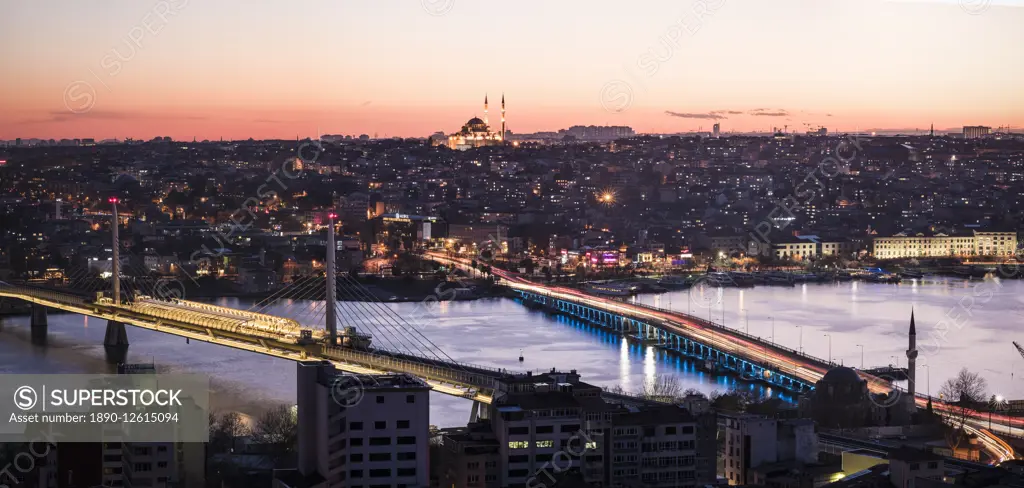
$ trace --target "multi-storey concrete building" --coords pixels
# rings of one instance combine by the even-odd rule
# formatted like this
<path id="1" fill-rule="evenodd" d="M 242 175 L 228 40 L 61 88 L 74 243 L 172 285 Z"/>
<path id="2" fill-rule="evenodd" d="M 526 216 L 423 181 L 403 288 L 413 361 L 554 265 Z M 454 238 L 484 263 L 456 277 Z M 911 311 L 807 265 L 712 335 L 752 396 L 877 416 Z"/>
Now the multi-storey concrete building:
<path id="1" fill-rule="evenodd" d="M 873 251 L 876 258 L 882 259 L 986 256 L 1005 257 L 1013 256 L 1016 252 L 1018 241 L 1016 232 L 969 231 L 965 232 L 937 233 L 933 234 L 919 233 L 915 234 L 901 233 L 887 237 L 876 237 L 873 241 Z"/>
<path id="2" fill-rule="evenodd" d="M 565 373 L 553 371 L 540 375 L 527 374 L 508 378 L 499 384 L 495 403 L 491 405 L 489 414 L 497 443 L 499 456 L 506 466 L 499 475 L 500 486 L 525 486 L 529 480 L 553 469 L 553 463 L 557 462 L 560 473 L 571 471 L 581 473 L 586 482 L 602 482 L 604 477 L 604 449 L 598 437 L 611 423 L 612 412 L 616 407 L 601 400 L 601 388 L 581 382 L 575 370 Z"/>
<path id="3" fill-rule="evenodd" d="M 719 421 L 721 470 L 729 485 L 761 484 L 765 482 L 755 469 L 761 466 L 782 462 L 790 462 L 802 465 L 811 465 L 817 463 L 818 449 L 818 440 L 813 421 L 798 419 L 780 421 L 750 414 L 719 414 Z"/>
<path id="4" fill-rule="evenodd" d="M 661 407 L 645 408 L 615 415 L 608 443 L 610 447 L 610 487 L 648 486 L 655 487 L 677 487 L 694 486 L 698 483 L 697 468 L 697 423 L 695 417 L 687 410 L 678 406 L 668 405 Z"/>
<path id="5" fill-rule="evenodd" d="M 281 487 L 296 486 L 325 487 L 332 486 L 397 486 L 420 487 L 429 486 L 428 459 L 429 427 L 429 385 L 417 378 L 406 374 L 384 375 L 350 375 L 339 373 L 326 361 L 298 362 L 298 387 L 299 463 L 297 472 L 280 474 L 276 482 Z"/>

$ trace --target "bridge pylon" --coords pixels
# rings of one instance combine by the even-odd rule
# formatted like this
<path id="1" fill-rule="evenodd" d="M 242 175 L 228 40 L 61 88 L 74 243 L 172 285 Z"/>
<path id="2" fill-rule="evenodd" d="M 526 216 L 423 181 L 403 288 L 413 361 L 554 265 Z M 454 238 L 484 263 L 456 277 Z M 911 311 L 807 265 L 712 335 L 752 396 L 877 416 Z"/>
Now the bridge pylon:
<path id="1" fill-rule="evenodd" d="M 484 420 L 489 418 L 488 410 L 488 406 L 478 400 L 474 400 L 472 404 L 470 415 L 469 423 L 474 423 L 480 420 Z"/>
<path id="2" fill-rule="evenodd" d="M 129 343 L 124 323 L 112 320 L 108 320 L 104 340 L 104 347 L 108 362 L 115 364 L 125 362 Z"/>
<path id="3" fill-rule="evenodd" d="M 48 330 L 48 321 L 47 310 L 45 306 L 37 304 L 32 304 L 31 309 L 31 319 L 30 323 L 31 333 L 31 339 L 33 343 L 40 344 L 45 343 Z"/>
<path id="4" fill-rule="evenodd" d="M 326 265 L 325 273 L 326 279 L 326 293 L 325 297 L 326 303 L 326 329 L 328 333 L 328 341 L 331 346 L 337 345 L 337 331 L 336 296 L 335 298 L 337 280 L 336 267 L 335 261 L 336 255 L 335 222 L 336 214 L 332 212 L 328 214 L 328 231 Z"/>
<path id="5" fill-rule="evenodd" d="M 113 284 L 113 298 L 115 305 L 120 305 L 121 301 L 120 287 L 119 234 L 119 220 L 117 210 L 117 205 L 120 200 L 116 197 L 111 197 L 107 200 L 112 204 L 112 218 L 111 227 L 113 244 L 112 245 L 112 269 L 111 269 Z"/>

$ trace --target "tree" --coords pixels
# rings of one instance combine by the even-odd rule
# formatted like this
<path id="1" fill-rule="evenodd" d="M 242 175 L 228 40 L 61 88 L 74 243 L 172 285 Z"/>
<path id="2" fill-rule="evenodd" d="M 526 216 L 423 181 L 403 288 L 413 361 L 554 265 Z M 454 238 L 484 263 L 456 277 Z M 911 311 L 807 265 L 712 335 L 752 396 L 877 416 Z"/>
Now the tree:
<path id="1" fill-rule="evenodd" d="M 643 386 L 643 396 L 648 399 L 669 402 L 680 396 L 683 390 L 676 376 L 670 375 L 659 374 L 645 382 Z"/>
<path id="2" fill-rule="evenodd" d="M 534 268 L 534 263 L 532 259 L 528 258 L 525 258 L 520 262 L 519 267 L 525 269 L 527 274 L 533 274 Z"/>
<path id="3" fill-rule="evenodd" d="M 210 441 L 214 448 L 215 452 L 222 452 L 235 449 L 237 438 L 245 436 L 249 434 L 250 430 L 248 426 L 243 420 L 240 414 L 236 412 L 227 412 L 214 422 L 211 423 L 211 432 Z M 210 418 L 213 419 L 213 413 Z"/>
<path id="4" fill-rule="evenodd" d="M 280 460 L 295 450 L 297 439 L 297 415 L 288 405 L 281 405 L 265 412 L 258 418 L 252 430 L 252 434 L 254 442 L 270 446 L 271 452 Z"/>
<path id="5" fill-rule="evenodd" d="M 946 401 L 949 407 L 946 419 L 951 429 L 946 434 L 947 445 L 954 451 L 967 439 L 968 435 L 964 427 L 966 422 L 977 406 L 986 400 L 987 382 L 980 374 L 971 372 L 966 368 L 962 368 L 955 377 L 947 379 L 940 389 L 940 398 Z"/>

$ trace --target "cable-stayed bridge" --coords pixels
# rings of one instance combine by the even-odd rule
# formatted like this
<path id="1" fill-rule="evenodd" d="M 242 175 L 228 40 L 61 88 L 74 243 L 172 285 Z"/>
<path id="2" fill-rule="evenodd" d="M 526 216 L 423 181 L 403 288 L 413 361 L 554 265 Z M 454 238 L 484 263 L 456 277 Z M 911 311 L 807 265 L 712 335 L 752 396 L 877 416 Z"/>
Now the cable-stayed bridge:
<path id="1" fill-rule="evenodd" d="M 497 380 L 519 375 L 502 370 L 455 361 L 424 335 L 419 328 L 382 303 L 368 290 L 347 274 L 334 272 L 334 253 L 329 253 L 324 271 L 300 277 L 246 311 L 183 299 L 183 288 L 151 277 L 151 273 L 137 265 L 141 260 L 120 243 L 118 236 L 117 200 L 111 198 L 113 247 L 109 267 L 97 277 L 96 266 L 68 270 L 65 287 L 55 288 L 0 282 L 0 297 L 32 304 L 32 337 L 45 337 L 48 325 L 47 310 L 51 309 L 107 320 L 104 344 L 110 358 L 123 358 L 129 344 L 125 324 L 197 340 L 297 361 L 329 360 L 341 371 L 369 374 L 395 372 L 408 373 L 421 378 L 439 392 L 488 404 L 492 402 Z M 334 247 L 334 228 L 329 227 L 328 250 Z"/>

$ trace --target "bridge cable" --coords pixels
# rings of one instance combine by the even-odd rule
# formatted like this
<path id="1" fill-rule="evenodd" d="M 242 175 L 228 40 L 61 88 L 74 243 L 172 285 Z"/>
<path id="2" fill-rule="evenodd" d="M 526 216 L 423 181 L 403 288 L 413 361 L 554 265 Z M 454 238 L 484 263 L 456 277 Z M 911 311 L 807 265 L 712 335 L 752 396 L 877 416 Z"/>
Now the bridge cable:
<path id="1" fill-rule="evenodd" d="M 354 299 L 343 301 L 336 300 L 335 309 L 338 313 L 339 323 L 342 317 L 351 317 L 353 312 L 359 316 L 358 324 L 365 329 L 369 329 L 373 331 L 372 336 L 381 341 L 382 345 L 386 343 L 391 351 L 397 353 L 403 353 L 404 349 L 400 339 L 380 322 L 380 317 L 375 316 L 360 305 L 360 301 L 352 295 L 350 291 L 346 289 L 339 290 L 335 281 L 336 290 Z M 383 334 L 385 333 L 399 342 L 397 344 Z M 347 308 L 351 312 L 347 314 L 344 312 Z M 378 325 L 373 325 L 375 321 Z"/>
<path id="2" fill-rule="evenodd" d="M 432 341 L 420 332 L 416 327 L 409 324 L 406 320 L 391 309 L 371 297 L 370 303 L 381 309 L 386 313 L 394 317 L 399 321 L 400 325 L 408 331 L 411 330 L 413 338 L 429 349 L 432 348 L 440 353 L 444 358 L 439 357 L 436 351 L 434 354 L 437 359 L 443 361 L 445 357 L 451 363 L 459 364 Z M 365 296 L 369 296 L 369 291 L 359 283 L 354 281 L 351 277 L 346 275 L 341 278 L 354 283 L 356 289 L 362 291 Z M 425 344 L 419 340 L 420 336 L 427 343 Z"/>
<path id="3" fill-rule="evenodd" d="M 418 347 L 414 342 L 412 345 L 419 353 L 432 361 L 453 363 L 460 366 L 463 369 L 461 365 L 419 332 L 416 327 L 410 324 L 387 305 L 384 304 L 368 292 L 370 291 L 357 282 L 355 282 L 351 289 L 358 291 L 362 296 L 362 300 L 369 307 L 382 311 L 384 315 L 393 317 L 396 322 L 392 324 L 397 329 L 407 334 L 409 338 L 419 344 Z M 354 280 L 347 276 L 342 278 L 351 282 Z M 420 337 L 424 338 L 427 341 L 420 340 Z M 442 354 L 446 358 L 441 358 Z M 439 350 L 441 355 L 437 354 Z"/>
<path id="4" fill-rule="evenodd" d="M 249 308 L 249 311 L 254 311 L 258 313 L 264 313 L 264 311 L 273 307 L 277 304 L 278 300 L 282 299 L 285 295 L 297 289 L 305 290 L 309 286 L 310 280 L 315 281 L 316 276 L 315 273 L 301 276 L 290 283 L 286 286 L 279 289 L 267 297 L 256 302 L 253 306 Z"/>
<path id="5" fill-rule="evenodd" d="M 392 330 L 393 324 L 389 323 L 387 315 L 376 313 L 365 295 L 361 296 L 357 293 L 357 289 L 353 287 L 338 286 L 348 296 L 353 300 L 346 302 L 349 309 L 358 310 L 361 314 L 370 316 L 383 330 L 396 339 L 401 346 L 396 348 L 395 352 L 408 354 L 428 356 L 421 349 L 415 347 L 415 344 L 408 344 L 403 340 L 401 335 Z"/>

